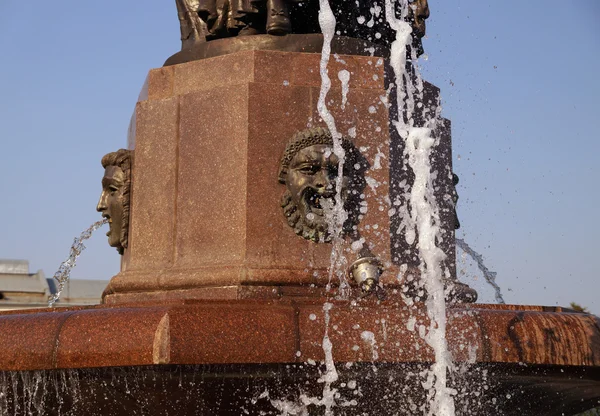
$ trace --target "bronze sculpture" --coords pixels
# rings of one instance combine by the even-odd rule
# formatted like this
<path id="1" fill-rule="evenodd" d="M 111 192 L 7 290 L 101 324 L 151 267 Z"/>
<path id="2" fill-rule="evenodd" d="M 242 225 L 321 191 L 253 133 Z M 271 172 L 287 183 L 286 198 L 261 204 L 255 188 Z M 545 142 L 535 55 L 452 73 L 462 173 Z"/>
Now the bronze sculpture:
<path id="1" fill-rule="evenodd" d="M 279 182 L 287 186 L 281 202 L 285 218 L 297 235 L 317 243 L 330 242 L 333 237 L 326 217 L 327 211 L 333 209 L 336 193 L 336 179 L 338 175 L 338 157 L 333 151 L 333 139 L 330 132 L 324 128 L 311 128 L 295 134 L 286 147 L 279 170 Z M 367 161 L 350 141 L 342 138 L 342 146 L 345 152 L 345 158 L 341 199 L 348 217 L 343 226 L 343 233 L 348 236 L 357 234 L 357 225 L 360 219 L 360 203 L 362 191 L 366 185 L 364 174 L 369 166 Z"/>
<path id="2" fill-rule="evenodd" d="M 279 182 L 286 185 L 286 190 L 282 197 L 281 204 L 287 222 L 297 235 L 316 243 L 327 243 L 333 240 L 331 221 L 333 217 L 332 211 L 335 205 L 336 185 L 339 174 L 339 158 L 333 151 L 334 142 L 331 133 L 326 128 L 309 128 L 294 135 L 286 147 L 279 170 Z M 362 216 L 360 212 L 361 201 L 364 197 L 363 191 L 366 185 L 365 172 L 370 167 L 368 162 L 350 140 L 342 138 L 342 147 L 345 152 L 342 175 L 341 200 L 347 216 L 342 227 L 342 235 L 352 241 L 359 241 L 358 224 Z M 383 271 L 383 263 L 371 253 L 367 244 L 358 252 L 358 259 L 348 267 L 348 274 L 366 295 L 374 293 L 383 297 L 383 292 L 379 290 L 379 279 Z"/>
<path id="3" fill-rule="evenodd" d="M 125 149 L 120 149 L 118 151 L 106 154 L 101 160 L 102 166 L 106 169 L 102 181 L 102 192 L 96 208 L 98 212 L 102 213 L 102 217 L 108 220 L 109 226 L 109 230 L 107 233 L 109 245 L 116 248 L 119 254 L 123 254 L 128 245 L 129 216 L 130 200 L 132 156 L 133 152 Z"/>
<path id="4" fill-rule="evenodd" d="M 430 11 L 428 5 L 428 0 L 413 0 L 410 4 L 409 20 L 413 29 L 413 33 L 419 38 L 423 38 L 426 34 L 426 19 L 428 19 L 430 15 Z"/>
<path id="5" fill-rule="evenodd" d="M 309 34 L 322 32 L 318 22 L 319 4 L 318 0 L 176 0 L 181 30 L 182 50 L 192 48 L 195 44 L 221 38 L 263 34 L 282 36 L 288 34 Z M 362 4 L 358 2 L 347 8 L 345 0 L 330 0 L 330 5 L 336 18 L 336 35 L 365 40 L 377 44 L 390 45 L 395 39 L 395 32 L 385 20 L 385 0 L 376 0 Z M 395 14 L 397 18 L 402 18 L 411 24 L 413 31 L 412 47 L 416 52 L 417 56 L 423 53 L 421 39 L 425 34 L 425 21 L 429 16 L 428 0 L 407 0 L 403 6 L 402 2 L 395 2 Z"/>
<path id="6" fill-rule="evenodd" d="M 356 282 L 365 295 L 369 295 L 375 293 L 380 300 L 385 299 L 385 294 L 383 287 L 380 283 L 380 277 L 384 271 L 383 263 L 376 257 L 372 255 L 368 249 L 366 249 L 360 253 L 359 258 L 350 265 L 348 269 L 348 273 L 352 279 Z"/>
<path id="7" fill-rule="evenodd" d="M 456 186 L 459 182 L 459 177 L 454 172 L 452 175 L 453 184 L 451 197 L 453 205 L 453 210 L 454 228 L 455 230 L 460 229 L 460 222 L 458 218 L 457 209 L 457 205 L 459 197 L 458 192 L 457 194 Z"/>

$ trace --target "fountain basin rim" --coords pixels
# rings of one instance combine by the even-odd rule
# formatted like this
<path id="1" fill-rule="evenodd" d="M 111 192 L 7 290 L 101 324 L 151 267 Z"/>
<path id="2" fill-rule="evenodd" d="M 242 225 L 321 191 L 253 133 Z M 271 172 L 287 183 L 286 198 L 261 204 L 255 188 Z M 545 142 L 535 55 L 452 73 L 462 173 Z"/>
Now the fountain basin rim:
<path id="1" fill-rule="evenodd" d="M 300 298 L 275 301 L 253 300 L 199 300 L 172 302 L 157 305 L 139 304 L 15 311 L 0 314 L 0 330 L 4 335 L 0 340 L 0 371 L 18 371 L 52 369 L 108 367 L 165 364 L 286 363 L 324 360 L 322 345 L 324 326 L 323 301 L 333 302 L 329 334 L 334 346 L 334 360 L 341 362 L 424 363 L 433 361 L 432 351 L 415 331 L 410 330 L 410 312 L 402 304 L 369 300 L 353 305 L 347 301 Z M 567 366 L 600 368 L 600 321 L 598 317 L 581 313 L 564 312 L 559 308 L 526 308 L 513 305 L 512 306 L 456 305 L 448 309 L 448 340 L 455 362 Z M 361 338 L 364 331 L 372 332 L 376 341 L 376 351 Z M 425 308 L 417 308 L 413 315 L 426 325 Z"/>

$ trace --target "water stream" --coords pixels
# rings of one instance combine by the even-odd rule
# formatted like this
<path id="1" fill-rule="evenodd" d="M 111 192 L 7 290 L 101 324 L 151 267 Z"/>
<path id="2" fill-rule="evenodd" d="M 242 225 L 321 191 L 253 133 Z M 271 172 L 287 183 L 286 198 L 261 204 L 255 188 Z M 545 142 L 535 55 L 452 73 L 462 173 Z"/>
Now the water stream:
<path id="1" fill-rule="evenodd" d="M 70 250 L 69 257 L 64 261 L 63 261 L 53 277 L 58 283 L 56 293 L 49 298 L 48 302 L 48 306 L 51 307 L 59 300 L 63 290 L 70 277 L 71 271 L 76 265 L 77 259 L 85 248 L 86 248 L 83 242 L 91 237 L 93 232 L 108 222 L 107 218 L 102 220 L 95 222 L 88 228 L 81 233 L 79 237 L 75 238 Z"/>
<path id="2" fill-rule="evenodd" d="M 397 35 L 391 46 L 390 64 L 393 70 L 398 113 L 392 115 L 394 127 L 405 143 L 404 154 L 415 177 L 413 185 L 404 190 L 410 193 L 410 201 L 403 213 L 403 221 L 406 241 L 411 245 L 418 237 L 420 283 L 425 290 L 427 314 L 429 321 L 427 331 L 421 335 L 434 352 L 435 362 L 425 374 L 424 388 L 428 390 L 429 406 L 422 410 L 429 415 L 442 416 L 451 416 L 455 414 L 454 395 L 455 391 L 448 387 L 448 373 L 452 368 L 452 361 L 446 338 L 446 309 L 443 278 L 443 262 L 446 256 L 441 248 L 436 245 L 440 235 L 440 221 L 439 210 L 434 194 L 433 178 L 430 160 L 432 153 L 439 142 L 434 135 L 439 119 L 437 113 L 425 117 L 422 126 L 415 125 L 414 111 L 417 105 L 423 103 L 423 84 L 417 66 L 407 64 L 408 56 L 414 62 L 417 57 L 415 51 L 409 48 L 412 43 L 412 29 L 406 18 L 409 6 L 408 0 L 391 1 L 386 0 L 386 19 Z M 401 7 L 402 15 L 398 19 L 396 12 L 398 3 Z M 414 74 L 409 73 L 409 66 L 414 70 Z"/>
<path id="3" fill-rule="evenodd" d="M 505 304 L 505 301 L 502 295 L 500 286 L 496 282 L 497 273 L 489 270 L 485 265 L 483 260 L 483 256 L 474 250 L 462 239 L 456 238 L 456 245 L 473 259 L 475 260 L 479 269 L 483 274 L 485 279 L 493 288 L 495 292 L 495 298 L 497 302 L 501 304 Z"/>
<path id="4" fill-rule="evenodd" d="M 325 328 L 325 332 L 322 343 L 323 348 L 325 355 L 325 371 L 317 381 L 323 384 L 323 389 L 322 398 L 309 397 L 303 393 L 300 398 L 304 406 L 313 405 L 320 406 L 325 408 L 324 416 L 334 416 L 332 408 L 336 405 L 337 389 L 332 387 L 332 384 L 336 382 L 339 378 L 333 357 L 333 345 L 329 337 L 329 330 L 330 316 L 329 311 L 334 307 L 330 302 L 323 305 Z"/>
<path id="5" fill-rule="evenodd" d="M 327 95 L 331 87 L 331 80 L 328 73 L 328 65 L 331 53 L 331 42 L 335 34 L 336 20 L 328 0 L 319 0 L 320 7 L 318 17 L 319 24 L 324 38 L 320 64 L 321 87 L 317 105 L 319 116 L 323 119 L 333 138 L 333 152 L 338 158 L 338 172 L 343 172 L 345 160 L 345 151 L 342 145 L 342 135 L 337 129 L 335 121 L 326 104 Z M 349 294 L 349 287 L 346 277 L 345 268 L 346 260 L 343 254 L 343 243 L 342 230 L 348 215 L 343 206 L 342 196 L 343 174 L 336 176 L 334 202 L 333 206 L 326 207 L 326 217 L 331 235 L 333 248 L 331 253 L 329 273 L 329 287 L 330 289 L 333 277 L 337 275 L 339 287 L 338 294 L 346 298 Z"/>
<path id="6" fill-rule="evenodd" d="M 392 43 L 390 62 L 394 73 L 398 113 L 392 115 L 394 125 L 405 144 L 405 155 L 415 176 L 414 185 L 405 191 L 411 195 L 410 208 L 405 210 L 403 220 L 407 239 L 411 244 L 418 234 L 421 282 L 427 294 L 426 303 L 429 326 L 423 337 L 435 353 L 435 362 L 427 374 L 423 386 L 429 391 L 430 405 L 425 411 L 430 415 L 445 416 L 454 416 L 453 391 L 447 387 L 447 374 L 452 364 L 446 341 L 446 311 L 442 264 L 446 254 L 435 244 L 439 234 L 439 210 L 433 194 L 430 156 L 437 143 L 432 134 L 440 118 L 434 116 L 425 122 L 423 128 L 414 125 L 415 94 L 422 94 L 423 85 L 418 72 L 414 77 L 407 72 L 407 51 L 412 42 L 412 28 L 406 20 L 409 4 L 407 0 L 401 0 L 397 3 L 386 0 L 386 19 L 396 34 L 396 40 Z M 341 145 L 341 134 L 336 130 L 335 120 L 327 108 L 326 99 L 331 83 L 327 70 L 331 52 L 331 41 L 335 33 L 336 19 L 327 0 L 320 0 L 319 21 L 324 38 L 320 67 L 322 83 L 318 103 L 319 114 L 331 132 L 334 142 L 334 152 L 339 158 L 338 172 L 343 173 L 344 151 Z M 330 284 L 332 275 L 342 268 L 341 253 L 341 230 L 346 217 L 341 199 L 342 175 L 338 174 L 336 181 L 336 201 L 331 223 L 334 235 L 330 272 Z M 332 354 L 332 346 L 327 335 L 329 308 L 325 307 L 326 326 L 323 347 L 326 358 L 326 373 L 322 399 L 312 402 L 322 404 L 332 392 L 331 383 L 336 381 L 337 377 Z M 335 402 L 327 401 L 325 414 L 330 415 Z M 404 15 L 398 18 L 395 11 L 399 4 Z M 339 77 L 343 84 L 348 81 L 345 77 Z M 417 59 L 414 50 L 412 58 Z M 346 282 L 341 281 L 341 289 Z"/>

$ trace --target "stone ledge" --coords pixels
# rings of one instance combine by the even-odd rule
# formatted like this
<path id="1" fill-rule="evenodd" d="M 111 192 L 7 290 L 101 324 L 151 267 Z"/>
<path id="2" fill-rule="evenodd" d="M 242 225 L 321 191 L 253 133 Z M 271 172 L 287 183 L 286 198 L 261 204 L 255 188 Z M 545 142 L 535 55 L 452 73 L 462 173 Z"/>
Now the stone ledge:
<path id="1" fill-rule="evenodd" d="M 320 48 L 318 51 L 308 50 L 299 52 L 274 50 L 241 50 L 222 55 L 160 68 L 153 69 L 149 72 L 139 97 L 139 101 L 159 100 L 198 91 L 203 91 L 235 85 L 244 85 L 252 82 L 259 83 L 285 85 L 289 87 L 303 86 L 320 88 L 321 80 L 319 67 L 321 58 Z M 385 91 L 385 63 L 384 58 L 362 54 L 351 54 L 340 52 L 335 59 L 332 53 L 328 68 L 328 72 L 333 81 L 337 83 L 337 75 L 340 70 L 350 71 L 349 89 L 372 89 Z"/>
<path id="2" fill-rule="evenodd" d="M 104 367 L 163 364 L 286 363 L 324 360 L 322 341 L 324 333 L 323 297 L 264 301 L 242 300 L 179 300 L 156 306 L 137 304 L 113 306 L 106 305 L 84 308 L 63 308 L 5 313 L 0 314 L 0 371 Z M 459 362 L 591 367 L 600 368 L 600 326 L 597 316 L 562 311 L 558 308 L 544 311 L 536 307 L 471 305 L 453 307 L 448 310 L 448 340 L 454 359 Z M 374 299 L 363 299 L 355 302 L 333 301 L 329 331 L 334 347 L 334 360 L 341 362 L 427 363 L 433 360 L 432 352 L 418 334 L 406 328 L 411 313 L 402 303 L 395 301 L 378 302 Z M 376 342 L 375 350 L 360 337 L 364 331 L 372 332 Z M 413 316 L 426 325 L 426 312 L 420 307 Z"/>
<path id="3" fill-rule="evenodd" d="M 321 53 L 323 46 L 323 34 L 288 34 L 284 36 L 260 35 L 231 37 L 199 43 L 190 48 L 181 51 L 168 58 L 164 65 L 168 66 L 226 55 L 242 51 L 281 51 L 288 52 Z M 385 57 L 389 55 L 389 48 L 382 45 L 373 43 L 360 39 L 342 36 L 335 36 L 330 44 L 331 54 L 346 55 L 380 56 Z"/>

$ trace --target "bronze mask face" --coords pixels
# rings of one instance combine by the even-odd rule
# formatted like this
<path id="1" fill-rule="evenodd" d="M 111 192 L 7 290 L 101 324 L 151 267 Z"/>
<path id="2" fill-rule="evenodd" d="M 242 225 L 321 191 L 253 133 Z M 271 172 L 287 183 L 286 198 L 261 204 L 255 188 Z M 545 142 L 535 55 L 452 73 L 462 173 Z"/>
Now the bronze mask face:
<path id="1" fill-rule="evenodd" d="M 287 147 L 280 170 L 279 181 L 285 184 L 287 189 L 282 198 L 282 206 L 287 222 L 299 236 L 314 242 L 329 242 L 332 238 L 328 223 L 328 214 L 335 206 L 336 182 L 338 177 L 339 161 L 338 156 L 333 153 L 333 140 L 327 130 L 320 128 L 314 128 L 297 133 Z M 358 222 L 358 211 L 360 194 L 364 186 L 364 172 L 368 166 L 366 161 L 348 140 L 343 139 L 343 146 L 346 153 L 342 183 L 341 198 L 349 218 L 344 225 L 344 233 L 348 233 Z"/>
<path id="2" fill-rule="evenodd" d="M 292 201 L 296 206 L 305 226 L 315 229 L 319 232 L 321 239 L 326 239 L 327 222 L 326 213 L 327 209 L 331 210 L 335 204 L 336 182 L 338 176 L 339 158 L 334 154 L 331 146 L 320 144 L 305 148 L 297 152 L 290 163 L 286 181 L 287 187 L 290 193 Z M 342 200 L 345 200 L 349 179 L 344 176 L 342 188 Z"/>
<path id="3" fill-rule="evenodd" d="M 109 226 L 109 230 L 107 233 L 109 245 L 116 248 L 119 253 L 123 254 L 128 242 L 129 206 L 130 182 L 130 151 L 122 149 L 117 152 L 109 153 L 103 157 L 102 163 L 105 168 L 105 172 L 102 181 L 102 192 L 96 208 L 98 212 L 102 213 L 102 217 L 108 220 Z"/>

